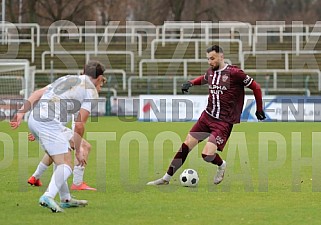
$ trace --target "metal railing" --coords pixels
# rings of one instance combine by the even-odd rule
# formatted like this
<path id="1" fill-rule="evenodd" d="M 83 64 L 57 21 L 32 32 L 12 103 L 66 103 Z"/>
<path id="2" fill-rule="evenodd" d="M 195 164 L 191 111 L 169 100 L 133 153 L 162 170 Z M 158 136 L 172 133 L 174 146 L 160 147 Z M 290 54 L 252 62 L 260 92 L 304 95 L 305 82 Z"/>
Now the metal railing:
<path id="1" fill-rule="evenodd" d="M 280 43 L 284 43 L 283 42 L 284 37 L 291 37 L 292 45 L 292 49 L 294 46 L 295 52 L 296 54 L 300 54 L 303 51 L 308 51 L 304 49 L 302 51 L 301 48 L 303 44 L 303 39 L 306 39 L 307 42 L 309 42 L 309 48 L 312 46 L 317 44 L 318 40 L 321 36 L 321 31 L 319 32 L 312 32 L 308 33 L 296 32 L 291 32 L 283 33 L 285 32 L 279 33 L 266 33 L 268 32 L 262 33 L 258 33 L 253 35 L 253 39 L 252 52 L 255 54 L 257 48 L 258 40 L 259 37 L 265 37 L 263 38 L 270 37 L 276 37 L 280 38 Z M 262 43 L 258 43 L 262 46 L 268 46 L 267 40 L 263 40 L 265 41 Z M 308 49 L 312 51 L 314 49 Z"/>
<path id="2" fill-rule="evenodd" d="M 14 43 L 20 45 L 22 43 L 27 43 L 31 45 L 31 51 L 30 49 L 31 58 L 31 62 L 34 63 L 35 57 L 35 49 L 34 42 L 32 40 L 24 39 L 10 39 L 6 40 L 6 41 L 8 45 L 8 53 L 11 54 L 15 52 L 17 56 L 18 54 L 19 49 L 17 49 L 14 47 L 12 48 L 10 44 Z"/>
<path id="3" fill-rule="evenodd" d="M 267 57 L 266 61 L 275 59 L 280 60 L 276 58 L 271 57 L 274 55 L 275 56 L 280 56 L 280 59 L 284 54 L 284 68 L 285 70 L 289 70 L 290 69 L 289 66 L 290 61 L 289 59 L 289 55 L 294 54 L 297 56 L 300 54 L 303 55 L 311 55 L 312 58 L 313 54 L 321 54 L 321 50 L 310 50 L 312 51 L 301 50 L 298 55 L 297 52 L 298 51 L 284 50 L 268 50 L 264 51 L 244 51 L 242 52 L 242 56 L 240 60 L 241 64 L 241 69 L 245 70 L 245 59 L 247 55 L 257 56 L 258 55 L 266 55 Z"/>
<path id="4" fill-rule="evenodd" d="M 88 62 L 90 60 L 90 56 L 93 55 L 97 56 L 98 55 L 128 55 L 130 58 L 130 71 L 133 72 L 134 72 L 134 53 L 130 51 L 53 51 L 55 52 L 49 51 L 44 51 L 42 54 L 41 58 L 42 64 L 42 70 L 43 70 L 47 69 L 45 68 L 46 62 L 45 64 L 46 55 L 54 56 L 63 55 L 69 55 L 67 56 L 74 55 L 84 55 L 85 57 L 85 61 L 84 63 Z M 75 65 L 72 65 L 72 67 L 76 68 L 78 67 L 75 62 Z"/>
<path id="5" fill-rule="evenodd" d="M 130 56 L 130 71 L 134 72 L 135 63 L 134 56 L 142 56 L 142 43 L 145 37 L 152 37 L 148 41 L 151 46 L 151 59 L 141 59 L 139 63 L 139 77 L 145 80 L 143 65 L 149 63 L 183 63 L 183 72 L 182 77 L 186 78 L 188 75 L 189 63 L 206 63 L 207 59 L 200 59 L 199 52 L 201 43 L 207 44 L 214 42 L 229 42 L 238 44 L 238 56 L 241 69 L 248 71 L 252 71 L 247 69 L 244 60 L 250 55 L 262 57 L 266 56 L 267 60 L 273 60 L 272 54 L 277 59 L 284 59 L 284 68 L 280 69 L 255 69 L 259 74 L 263 71 L 273 73 L 273 77 L 278 77 L 278 73 L 285 72 L 301 74 L 305 72 L 310 72 L 318 75 L 318 90 L 321 91 L 321 85 L 320 70 L 316 69 L 295 69 L 291 68 L 291 54 L 294 56 L 306 55 L 321 54 L 321 50 L 313 50 L 318 49 L 319 41 L 321 34 L 321 21 L 314 24 L 306 24 L 294 23 L 290 25 L 281 22 L 277 23 L 252 25 L 247 23 L 237 22 L 222 22 L 218 23 L 206 22 L 199 23 L 189 22 L 166 22 L 160 26 L 155 26 L 151 24 L 141 24 L 129 23 L 125 25 L 110 24 L 106 26 L 72 26 L 74 32 L 66 33 L 61 32 L 69 28 L 65 26 L 54 27 L 52 34 L 48 32 L 47 37 L 50 42 L 50 51 L 43 52 L 41 56 L 41 71 L 46 71 L 46 55 L 59 58 L 59 55 L 84 55 L 87 62 L 92 55 L 111 54 L 122 54 Z M 33 23 L 24 23 L 20 24 L 2 23 L 3 38 L 2 43 L 8 44 L 8 50 L 11 43 L 31 43 L 31 62 L 34 62 L 35 56 L 35 47 L 40 45 L 40 25 Z M 155 53 L 158 44 L 166 45 L 166 43 L 185 43 L 187 42 L 194 43 L 194 58 L 190 59 L 155 59 Z M 57 49 L 63 37 L 74 39 L 80 43 L 90 38 L 93 50 L 75 51 L 61 51 Z M 113 37 L 119 38 L 123 38 L 133 44 L 137 44 L 137 52 L 129 51 L 99 51 L 100 47 L 111 42 Z M 283 43 L 286 39 L 292 41 L 292 50 L 270 50 L 260 49 L 258 44 L 269 44 L 268 41 Z M 122 74 L 122 89 L 125 90 L 127 86 L 127 79 L 125 70 L 120 69 L 117 73 Z M 28 30 L 20 35 L 18 31 L 24 29 Z M 248 43 L 252 48 L 250 52 L 243 49 L 250 49 L 246 44 Z M 228 64 L 232 62 L 227 59 Z M 275 87 L 274 80 L 273 81 L 273 88 Z"/>
<path id="6" fill-rule="evenodd" d="M 74 74 L 76 75 L 80 75 L 84 72 L 83 71 L 82 69 L 47 69 L 43 70 L 36 70 L 35 73 L 38 74 L 47 74 L 51 76 L 52 77 L 57 74 L 66 75 L 70 75 Z M 127 82 L 126 72 L 124 70 L 118 69 L 106 69 L 104 72 L 104 74 L 121 74 L 122 76 L 122 89 L 125 90 L 126 90 Z M 55 79 L 51 79 L 52 82 Z"/>
<path id="7" fill-rule="evenodd" d="M 154 39 L 151 43 L 151 59 L 155 59 L 155 57 L 156 47 L 158 43 L 190 43 L 190 42 L 194 43 L 194 50 L 195 58 L 193 59 L 199 59 L 200 46 L 200 42 L 205 42 L 205 40 L 203 39 L 170 39 L 162 40 Z M 243 48 L 242 41 L 238 39 L 211 39 L 211 42 L 226 43 L 237 43 L 238 45 L 238 58 L 239 60 L 242 59 L 242 50 Z"/>
<path id="8" fill-rule="evenodd" d="M 177 80 L 184 78 L 181 76 L 173 76 L 169 78 L 170 77 L 164 77 L 166 76 L 161 77 L 149 76 L 142 77 L 136 76 L 132 76 L 128 78 L 128 97 L 132 97 L 132 84 L 134 80 L 145 80 L 149 81 L 156 80 L 168 80 L 172 79 L 173 92 L 173 95 L 177 95 Z M 187 80 L 187 77 L 186 78 Z"/>
<path id="9" fill-rule="evenodd" d="M 183 63 L 183 77 L 186 78 L 187 78 L 188 74 L 188 63 L 206 63 L 209 61 L 206 59 L 141 59 L 139 63 L 139 77 L 141 78 L 145 77 L 143 75 L 143 64 L 146 63 Z M 232 64 L 230 59 L 224 59 L 227 63 Z"/>
<path id="10" fill-rule="evenodd" d="M 272 88 L 275 90 L 279 89 L 278 88 L 278 74 L 282 73 L 293 74 L 297 74 L 301 75 L 306 74 L 310 74 L 309 76 L 312 74 L 316 74 L 318 81 L 318 91 L 321 91 L 321 74 L 320 70 L 316 69 L 291 69 L 287 70 L 281 69 L 246 69 L 245 72 L 249 74 L 272 74 Z M 303 81 L 302 83 L 302 89 L 304 89 L 305 88 L 304 83 Z M 287 90 L 285 87 L 285 91 Z"/>
<path id="11" fill-rule="evenodd" d="M 242 35 L 247 36 L 249 46 L 251 46 L 252 40 L 252 25 L 248 23 L 238 22 L 221 22 L 217 23 L 205 22 L 198 23 L 190 22 L 176 22 L 166 21 L 162 27 L 162 38 L 163 42 L 162 43 L 164 47 L 167 35 L 166 37 L 166 32 L 171 31 L 178 31 L 179 38 L 182 39 L 200 36 L 201 38 L 205 40 L 206 44 L 210 43 L 213 36 L 213 29 L 218 29 L 219 31 L 217 35 L 224 37 L 231 37 L 232 39 L 237 36 L 236 32 L 240 30 L 239 34 Z M 200 33 L 194 31 L 197 29 L 200 29 Z M 240 31 L 245 28 L 245 32 Z"/>
<path id="12" fill-rule="evenodd" d="M 15 23 L 3 22 L 5 23 L 0 23 L 0 30 L 2 31 L 2 35 L 0 37 L 2 37 L 2 41 L 3 43 L 7 43 L 6 41 L 10 39 L 17 40 L 21 40 L 22 34 L 19 34 L 18 30 L 28 30 L 29 32 L 25 34 L 23 34 L 24 39 L 29 40 L 37 44 L 35 45 L 40 46 L 40 26 L 36 23 Z"/>
<path id="13" fill-rule="evenodd" d="M 77 34 L 73 33 L 68 34 L 64 33 L 63 34 L 59 33 L 55 33 L 57 34 L 52 34 L 50 38 L 50 51 L 53 52 L 55 48 L 55 43 L 60 44 L 60 41 L 61 37 L 77 38 L 80 44 L 81 43 L 83 42 L 83 37 L 93 37 L 94 39 L 94 51 L 98 53 L 99 45 L 102 42 L 106 44 L 109 43 L 108 37 L 123 37 L 128 38 L 126 37 L 134 38 L 132 37 L 137 38 L 138 46 L 138 55 L 141 56 L 142 54 L 142 36 L 139 34 L 117 33 L 113 34 L 103 33 L 81 33 Z M 104 40 L 99 42 L 98 38 L 100 37 Z M 57 41 L 54 40 L 56 39 Z"/>

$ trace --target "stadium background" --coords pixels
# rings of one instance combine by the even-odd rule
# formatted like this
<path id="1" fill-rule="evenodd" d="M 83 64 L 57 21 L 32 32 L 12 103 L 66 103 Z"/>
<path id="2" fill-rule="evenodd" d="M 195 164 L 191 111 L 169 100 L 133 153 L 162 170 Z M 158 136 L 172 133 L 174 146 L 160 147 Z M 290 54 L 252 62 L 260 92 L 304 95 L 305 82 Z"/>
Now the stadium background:
<path id="1" fill-rule="evenodd" d="M 2 22 L 1 59 L 25 59 L 29 61 L 34 79 L 32 89 L 43 87 L 58 77 L 65 74 L 80 73 L 84 63 L 90 59 L 98 59 L 105 63 L 108 69 L 107 74 L 109 78 L 101 96 L 106 102 L 106 106 L 101 105 L 100 115 L 139 115 L 139 95 L 167 94 L 172 95 L 180 94 L 180 84 L 186 80 L 202 74 L 207 67 L 204 50 L 211 44 L 219 44 L 224 48 L 226 61 L 239 66 L 260 83 L 266 96 L 303 96 L 318 95 L 321 89 L 320 60 L 321 53 L 319 39 L 321 29 L 316 8 L 320 1 L 241 1 L 215 1 L 215 5 L 212 1 L 116 1 L 39 1 L 2 1 L 2 17 L 6 22 Z M 8 98 L 20 99 L 22 90 L 10 76 L 4 68 L 0 75 L 7 82 L 2 82 L 2 104 L 7 104 Z M 192 95 L 206 94 L 206 87 L 192 89 Z M 294 106 L 299 109 L 298 101 L 294 97 Z M 300 98 L 301 102 L 308 102 L 307 98 Z M 283 97 L 274 101 L 283 103 Z M 2 108 L 7 115 L 9 110 Z M 13 87 L 8 90 L 8 85 Z"/>

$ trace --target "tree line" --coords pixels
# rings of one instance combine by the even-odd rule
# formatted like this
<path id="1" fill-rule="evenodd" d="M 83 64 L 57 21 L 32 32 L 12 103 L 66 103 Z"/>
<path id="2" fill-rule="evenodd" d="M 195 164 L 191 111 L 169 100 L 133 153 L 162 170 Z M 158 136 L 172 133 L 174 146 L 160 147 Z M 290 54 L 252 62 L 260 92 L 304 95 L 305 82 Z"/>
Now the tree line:
<path id="1" fill-rule="evenodd" d="M 319 10 L 321 4 L 321 0 L 27 0 L 6 0 L 6 21 L 14 23 L 37 23 L 43 26 L 48 26 L 54 22 L 60 20 L 67 20 L 79 25 L 84 25 L 86 21 L 96 21 L 97 25 L 105 25 L 112 21 L 119 21 L 123 24 L 127 21 L 147 21 L 156 25 L 160 25 L 167 21 L 192 21 L 196 22 L 207 21 L 217 22 L 222 21 L 239 21 L 254 24 L 258 21 L 285 21 L 288 25 L 293 21 L 301 21 L 305 24 L 313 24 L 320 19 Z"/>

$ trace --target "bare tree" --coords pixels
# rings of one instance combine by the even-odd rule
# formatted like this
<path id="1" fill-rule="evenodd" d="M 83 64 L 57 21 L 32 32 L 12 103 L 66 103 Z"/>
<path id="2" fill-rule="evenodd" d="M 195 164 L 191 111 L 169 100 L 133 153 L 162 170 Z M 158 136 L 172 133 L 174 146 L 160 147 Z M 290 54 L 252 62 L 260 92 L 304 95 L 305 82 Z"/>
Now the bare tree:
<path id="1" fill-rule="evenodd" d="M 274 15 L 272 16 L 277 20 L 283 20 L 287 22 L 287 23 L 291 23 L 291 21 L 302 21 L 305 23 L 314 23 L 318 20 L 319 16 L 319 7 L 321 3 L 321 1 L 319 0 L 277 0 L 279 1 L 275 1 L 275 3 L 273 6 Z"/>
<path id="2" fill-rule="evenodd" d="M 148 21 L 156 25 L 162 24 L 167 20 L 173 20 L 177 21 L 181 20 L 198 22 L 205 21 L 210 21 L 214 22 L 223 21 L 236 21 L 247 22 L 254 24 L 258 21 L 267 21 L 271 20 L 286 21 L 286 23 L 291 23 L 291 21 L 303 21 L 303 23 L 315 23 L 319 18 L 319 14 L 318 10 L 321 3 L 321 0 L 222 0 L 162 0 L 164 1 L 156 0 L 29 0 L 23 1 L 23 9 L 22 13 L 24 18 L 23 22 L 34 22 L 43 25 L 49 25 L 53 22 L 59 20 L 68 20 L 77 24 L 84 24 L 86 20 L 95 20 L 99 24 L 105 24 L 109 21 L 120 21 L 123 25 L 128 20 L 133 20 Z M 7 2 L 7 19 L 11 22 L 17 22 L 19 13 L 19 0 L 11 0 Z"/>
<path id="3" fill-rule="evenodd" d="M 254 24 L 258 21 L 266 21 L 271 20 L 286 21 L 286 23 L 291 23 L 291 21 L 299 20 L 305 23 L 315 23 L 319 17 L 318 7 L 321 3 L 321 0 L 241 0 L 243 1 L 235 0 L 218 0 L 214 1 L 210 0 L 190 0 L 185 5 L 182 18 L 185 19 L 191 19 L 194 21 L 202 21 L 207 20 L 215 22 L 216 21 L 238 21 L 247 22 Z"/>
<path id="4" fill-rule="evenodd" d="M 132 0 L 131 2 L 131 6 L 133 7 L 134 14 L 134 18 L 132 19 L 139 21 L 148 21 L 156 25 L 163 24 L 164 21 L 166 21 L 170 13 L 170 10 L 169 5 L 167 1 L 151 0 L 139 0 L 141 1 L 136 0 Z"/>
<path id="5" fill-rule="evenodd" d="M 180 21 L 182 18 L 182 14 L 184 7 L 184 5 L 186 1 L 184 0 L 168 0 L 171 10 L 173 14 L 173 20 L 176 21 Z"/>
<path id="6" fill-rule="evenodd" d="M 6 19 L 10 22 L 15 23 L 20 22 L 18 17 L 25 18 L 21 22 L 36 23 L 37 21 L 37 17 L 36 13 L 37 9 L 37 4 L 38 0 L 21 1 L 19 0 L 13 0 L 9 1 L 6 1 L 6 9 L 7 17 Z"/>
<path id="7" fill-rule="evenodd" d="M 258 20 L 264 20 L 270 16 L 271 12 L 270 6 L 272 0 L 245 0 L 241 1 L 237 0 L 218 0 L 214 1 L 208 0 L 203 0 L 199 1 L 193 0 L 194 2 L 193 7 L 189 6 L 188 12 L 194 9 L 194 21 L 199 21 L 206 20 L 214 22 L 222 21 L 224 20 L 231 21 L 254 22 Z M 256 10 L 263 8 L 265 10 Z"/>
<path id="8" fill-rule="evenodd" d="M 83 24 L 87 20 L 92 20 L 96 18 L 96 14 L 95 5 L 99 0 L 54 0 L 47 1 L 49 0 L 37 0 L 37 8 L 36 13 L 38 20 L 44 23 L 51 23 L 55 21 L 62 20 L 66 20 L 71 21 L 77 24 Z"/>
<path id="9" fill-rule="evenodd" d="M 13 23 L 14 23 L 18 21 L 17 14 L 16 12 L 20 10 L 17 9 L 18 3 L 19 5 L 19 0 L 14 0 L 16 1 L 6 1 L 6 7 L 8 14 L 7 12 L 8 21 L 12 22 Z"/>
<path id="10" fill-rule="evenodd" d="M 108 23 L 108 21 L 120 21 L 121 23 L 125 23 L 126 19 L 126 12 L 127 4 L 127 0 L 106 0 L 102 2 L 102 7 L 104 7 L 100 10 L 105 14 L 106 19 L 105 23 Z"/>
<path id="11" fill-rule="evenodd" d="M 32 23 L 36 23 L 37 22 L 36 7 L 38 0 L 29 0 L 28 3 L 28 22 Z"/>

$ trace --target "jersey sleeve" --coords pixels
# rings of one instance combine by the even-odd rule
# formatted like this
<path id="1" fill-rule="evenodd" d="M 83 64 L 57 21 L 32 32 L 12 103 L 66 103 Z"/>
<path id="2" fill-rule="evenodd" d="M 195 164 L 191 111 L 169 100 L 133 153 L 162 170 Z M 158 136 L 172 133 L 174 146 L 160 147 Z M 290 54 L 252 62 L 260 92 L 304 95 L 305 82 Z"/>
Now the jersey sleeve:
<path id="1" fill-rule="evenodd" d="M 249 87 L 253 81 L 253 78 L 248 75 L 244 73 L 244 71 L 240 69 L 236 69 L 235 72 L 236 73 L 239 80 L 245 87 Z"/>
<path id="2" fill-rule="evenodd" d="M 190 81 L 193 85 L 202 85 L 207 83 L 207 77 L 205 73 L 204 75 L 202 75 Z"/>
<path id="3" fill-rule="evenodd" d="M 99 111 L 98 110 L 98 94 L 96 89 L 86 89 L 86 96 L 81 106 L 81 108 L 86 110 L 90 112 L 90 113 Z"/>

